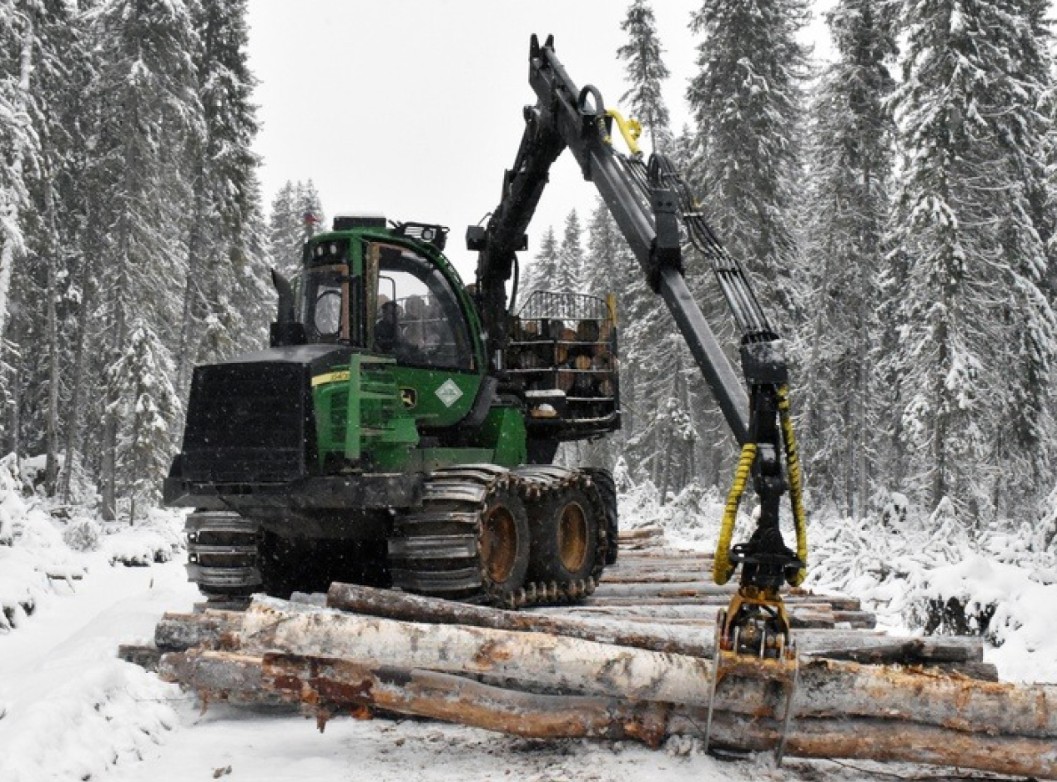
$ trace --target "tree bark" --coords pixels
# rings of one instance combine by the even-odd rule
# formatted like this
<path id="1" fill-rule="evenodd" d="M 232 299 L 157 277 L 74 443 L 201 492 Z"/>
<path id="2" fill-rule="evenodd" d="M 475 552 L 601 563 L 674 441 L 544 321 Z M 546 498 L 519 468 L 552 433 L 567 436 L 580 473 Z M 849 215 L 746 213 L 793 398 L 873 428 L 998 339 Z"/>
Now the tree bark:
<path id="1" fill-rule="evenodd" d="M 65 442 L 66 466 L 62 480 L 62 497 L 64 502 L 69 503 L 72 495 L 72 473 L 76 454 L 79 450 L 79 439 L 87 378 L 88 366 L 88 333 L 95 302 L 95 275 L 96 257 L 95 248 L 90 243 L 84 248 L 80 278 L 80 287 L 82 294 L 78 316 L 78 333 L 75 351 L 74 368 L 68 413 L 66 417 L 66 433 Z"/>
<path id="2" fill-rule="evenodd" d="M 385 616 L 393 619 L 439 624 L 457 624 L 521 632 L 547 632 L 586 640 L 711 659 L 713 652 L 713 626 L 697 623 L 690 625 L 655 622 L 631 622 L 610 618 L 558 617 L 527 612 L 511 612 L 375 590 L 381 593 L 381 599 L 350 599 L 341 601 L 344 607 L 362 614 Z M 926 665 L 973 671 L 975 677 L 995 680 L 994 668 L 983 663 L 982 641 L 978 638 L 952 637 L 934 637 L 919 639 L 900 639 L 858 630 L 798 630 L 796 637 L 799 651 L 806 655 L 874 664 Z M 198 645 L 214 648 L 230 648 L 237 645 L 242 616 L 241 612 L 210 609 L 203 612 L 190 614 L 168 613 L 160 620 L 155 629 L 155 646 L 162 651 L 183 651 Z M 438 603 L 436 613 L 425 610 Z M 355 587 L 368 593 L 371 588 Z"/>
<path id="3" fill-rule="evenodd" d="M 46 176 L 44 190 L 44 221 L 47 228 L 44 249 L 46 256 L 47 278 L 45 294 L 47 302 L 46 309 L 46 330 L 48 346 L 48 400 L 46 416 L 46 444 L 45 489 L 47 496 L 55 497 L 58 477 L 58 436 L 60 367 L 59 356 L 60 351 L 57 306 L 58 291 L 56 250 L 55 246 L 56 226 L 51 176 Z M 45 158 L 50 154 L 44 150 Z"/>

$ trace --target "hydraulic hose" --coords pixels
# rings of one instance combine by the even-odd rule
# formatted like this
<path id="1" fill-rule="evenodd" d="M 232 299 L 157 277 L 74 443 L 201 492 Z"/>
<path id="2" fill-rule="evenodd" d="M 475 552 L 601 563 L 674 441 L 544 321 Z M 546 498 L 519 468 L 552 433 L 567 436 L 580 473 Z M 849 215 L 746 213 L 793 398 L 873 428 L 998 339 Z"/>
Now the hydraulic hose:
<path id="1" fill-rule="evenodd" d="M 788 386 L 782 385 L 777 390 L 778 408 L 786 456 L 790 495 L 797 542 L 796 550 L 797 558 L 806 565 L 808 555 L 806 514 L 803 503 L 801 472 L 791 414 Z M 806 567 L 801 567 L 792 578 L 788 579 L 791 586 L 800 586 L 806 577 Z"/>
<path id="2" fill-rule="evenodd" d="M 746 442 L 742 448 L 731 489 L 728 494 L 713 563 L 713 578 L 715 583 L 720 585 L 728 583 L 736 567 L 730 562 L 730 549 L 738 510 L 757 452 L 757 445 L 753 442 Z"/>

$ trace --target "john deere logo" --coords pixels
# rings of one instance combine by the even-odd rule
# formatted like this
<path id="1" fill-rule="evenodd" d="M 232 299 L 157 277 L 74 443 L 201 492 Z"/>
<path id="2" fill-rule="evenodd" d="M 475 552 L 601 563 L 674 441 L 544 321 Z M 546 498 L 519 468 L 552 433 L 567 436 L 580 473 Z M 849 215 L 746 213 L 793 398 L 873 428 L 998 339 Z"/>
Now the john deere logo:
<path id="1" fill-rule="evenodd" d="M 417 391 L 412 388 L 401 388 L 400 391 L 401 400 L 405 408 L 412 409 L 416 407 L 417 403 Z"/>
<path id="2" fill-rule="evenodd" d="M 453 380 L 449 377 L 435 392 L 436 395 L 446 407 L 451 407 L 457 400 L 463 396 L 463 392 Z"/>

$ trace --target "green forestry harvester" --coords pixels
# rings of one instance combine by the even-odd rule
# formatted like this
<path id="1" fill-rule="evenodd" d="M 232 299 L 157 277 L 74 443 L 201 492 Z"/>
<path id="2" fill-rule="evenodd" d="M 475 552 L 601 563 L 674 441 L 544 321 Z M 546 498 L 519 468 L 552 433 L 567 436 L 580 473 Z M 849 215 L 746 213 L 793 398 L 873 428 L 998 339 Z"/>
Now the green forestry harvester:
<path id="1" fill-rule="evenodd" d="M 615 302 L 568 291 L 538 292 L 517 304 L 517 253 L 556 158 L 567 148 L 602 196 L 655 291 L 663 297 L 743 451 L 724 519 L 715 576 L 725 582 L 741 564 L 741 587 L 720 625 L 723 649 L 781 657 L 789 627 L 778 589 L 801 578 L 806 556 L 796 454 L 789 420 L 783 345 L 759 307 L 742 267 L 716 241 L 670 161 L 654 153 L 647 163 L 635 145 L 636 127 L 605 107 L 595 87 L 576 88 L 555 56 L 552 39 L 541 45 L 532 37 L 529 79 L 538 101 L 524 110 L 526 126 L 514 164 L 504 177 L 501 201 L 486 224 L 468 229 L 467 248 L 478 253 L 475 283 L 466 287 L 444 255 L 446 227 L 357 216 L 337 217 L 331 230 L 308 239 L 296 285 L 274 275 L 280 305 L 268 349 L 195 369 L 183 443 L 164 488 L 167 504 L 195 508 L 187 520 L 190 577 L 208 597 L 224 598 L 325 589 L 334 580 L 398 587 L 406 591 L 510 607 L 584 598 L 617 556 L 617 513 L 613 478 L 604 469 L 559 467 L 552 464 L 559 443 L 595 438 L 620 427 Z M 686 288 L 681 251 L 688 240 L 710 261 L 741 332 L 741 376 L 736 373 Z M 761 505 L 757 528 L 745 545 L 729 545 L 738 503 L 750 477 Z M 785 547 L 778 524 L 780 495 L 790 490 L 798 551 Z M 620 128 L 632 153 L 616 153 L 609 134 Z"/>

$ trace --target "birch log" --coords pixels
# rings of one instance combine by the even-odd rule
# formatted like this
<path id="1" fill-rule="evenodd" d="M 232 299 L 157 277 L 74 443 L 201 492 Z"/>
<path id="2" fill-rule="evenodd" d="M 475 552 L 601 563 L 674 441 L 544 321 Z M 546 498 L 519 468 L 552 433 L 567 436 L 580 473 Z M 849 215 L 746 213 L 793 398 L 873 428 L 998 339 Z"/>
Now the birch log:
<path id="1" fill-rule="evenodd" d="M 540 633 L 507 631 L 451 625 L 431 625 L 355 615 L 261 598 L 247 611 L 238 637 L 245 652 L 259 654 L 274 651 L 295 655 L 341 659 L 366 664 L 383 659 L 394 667 L 486 676 L 496 680 L 517 682 L 520 689 L 664 702 L 699 707 L 708 705 L 711 662 L 699 658 L 632 648 Z M 1057 740 L 1057 686 L 1028 687 L 981 681 L 924 670 L 862 665 L 852 662 L 804 659 L 801 666 L 796 712 L 801 717 L 851 716 L 900 720 L 960 730 Z M 747 661 L 726 668 L 716 696 L 716 709 L 749 715 L 774 714 L 783 704 L 766 662 Z"/>
<path id="2" fill-rule="evenodd" d="M 574 612 L 509 611 L 357 585 L 334 582 L 328 591 L 327 605 L 341 610 L 365 615 L 432 624 L 456 624 L 514 631 L 541 632 L 656 651 L 711 658 L 713 652 L 714 630 L 711 622 L 703 623 L 700 618 L 684 625 L 671 621 L 663 622 L 637 616 L 640 621 L 630 621 L 623 610 L 609 614 Z M 836 656 L 861 662 L 880 663 L 980 663 L 983 658 L 982 639 L 893 639 L 874 634 L 819 630 L 796 633 L 800 651 L 811 653 L 826 652 L 825 656 Z M 714 619 L 715 607 L 707 609 L 708 619 Z M 986 678 L 994 678 L 993 671 L 986 671 Z"/>
<path id="3" fill-rule="evenodd" d="M 369 707 L 448 721 L 526 737 L 632 739 L 656 748 L 668 735 L 700 735 L 706 718 L 702 708 L 603 697 L 541 695 L 491 686 L 457 676 L 427 671 L 276 654 L 256 655 L 194 650 L 163 656 L 162 677 L 193 687 L 205 700 L 280 701 L 306 704 L 322 713 L 321 728 L 334 707 Z M 804 757 L 837 757 L 937 764 L 1042 778 L 1057 778 L 1057 744 L 1052 737 L 992 735 L 987 731 L 967 732 L 939 726 L 874 717 L 827 715 L 813 718 L 797 717 L 787 734 L 786 754 Z M 713 716 L 712 743 L 737 750 L 770 751 L 778 741 L 777 721 L 765 716 L 718 710 Z"/>

